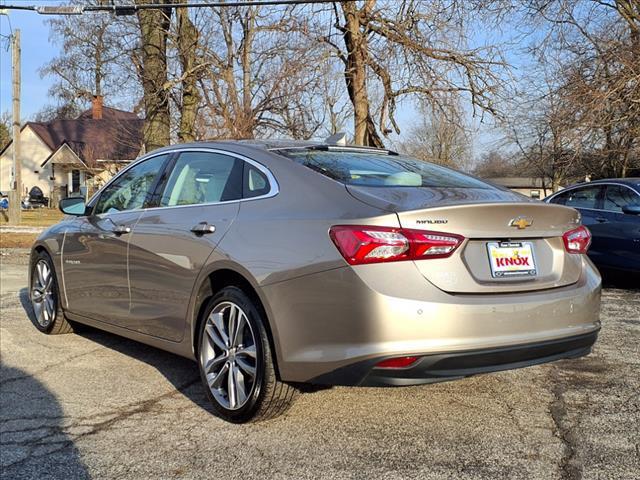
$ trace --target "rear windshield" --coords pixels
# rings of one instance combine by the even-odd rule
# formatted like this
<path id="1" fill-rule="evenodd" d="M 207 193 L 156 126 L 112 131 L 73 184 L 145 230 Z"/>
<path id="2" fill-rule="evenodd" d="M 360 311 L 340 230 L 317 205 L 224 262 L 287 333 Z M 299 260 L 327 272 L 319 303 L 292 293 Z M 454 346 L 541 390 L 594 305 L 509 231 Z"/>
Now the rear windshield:
<path id="1" fill-rule="evenodd" d="M 342 183 L 350 185 L 385 187 L 439 187 L 462 188 L 475 188 L 492 189 L 490 185 L 474 178 L 453 170 L 430 163 L 404 156 L 392 155 L 370 152 L 325 151 L 313 150 L 280 150 L 279 153 L 299 163 Z"/>

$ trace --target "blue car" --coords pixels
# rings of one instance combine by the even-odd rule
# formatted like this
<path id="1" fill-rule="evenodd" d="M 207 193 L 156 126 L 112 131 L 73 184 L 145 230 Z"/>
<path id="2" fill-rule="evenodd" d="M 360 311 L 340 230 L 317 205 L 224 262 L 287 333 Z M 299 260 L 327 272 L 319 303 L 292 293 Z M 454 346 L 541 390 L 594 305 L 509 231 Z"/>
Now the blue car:
<path id="1" fill-rule="evenodd" d="M 592 243 L 588 255 L 598 268 L 606 272 L 631 273 L 635 276 L 640 274 L 640 178 L 627 178 L 623 179 L 606 179 L 574 185 L 545 198 L 546 202 L 568 206 L 576 209 L 582 214 L 582 223 L 588 227 L 592 234 Z"/>

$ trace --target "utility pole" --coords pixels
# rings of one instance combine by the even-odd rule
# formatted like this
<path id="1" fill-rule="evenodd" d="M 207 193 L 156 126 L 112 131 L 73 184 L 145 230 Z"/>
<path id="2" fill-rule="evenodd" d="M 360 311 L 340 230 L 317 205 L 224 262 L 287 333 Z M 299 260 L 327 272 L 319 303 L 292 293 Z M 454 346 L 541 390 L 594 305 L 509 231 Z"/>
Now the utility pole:
<path id="1" fill-rule="evenodd" d="M 15 224 L 20 223 L 21 213 L 21 201 L 23 193 L 20 149 L 21 145 L 20 138 L 20 107 L 21 73 L 20 68 L 21 64 L 20 35 L 20 30 L 16 29 L 12 36 L 12 60 L 13 112 L 13 137 L 12 141 L 13 153 L 14 181 L 9 199 L 9 222 Z"/>

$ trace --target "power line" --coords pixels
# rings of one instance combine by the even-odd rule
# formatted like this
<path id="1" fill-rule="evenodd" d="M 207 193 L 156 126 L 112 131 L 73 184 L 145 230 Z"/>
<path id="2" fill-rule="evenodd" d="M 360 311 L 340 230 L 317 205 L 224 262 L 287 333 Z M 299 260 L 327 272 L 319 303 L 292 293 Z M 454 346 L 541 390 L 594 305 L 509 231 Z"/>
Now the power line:
<path id="1" fill-rule="evenodd" d="M 323 4 L 336 2 L 340 3 L 353 0 L 247 0 L 225 1 L 220 0 L 218 1 L 207 1 L 195 3 L 183 2 L 166 4 L 152 3 L 148 4 L 92 5 L 83 6 L 69 5 L 0 5 L 0 9 L 11 10 L 32 11 L 44 15 L 81 15 L 85 13 L 104 12 L 109 12 L 119 15 L 133 15 L 137 10 L 156 9 L 195 8 L 214 7 L 270 6 L 279 5 Z"/>

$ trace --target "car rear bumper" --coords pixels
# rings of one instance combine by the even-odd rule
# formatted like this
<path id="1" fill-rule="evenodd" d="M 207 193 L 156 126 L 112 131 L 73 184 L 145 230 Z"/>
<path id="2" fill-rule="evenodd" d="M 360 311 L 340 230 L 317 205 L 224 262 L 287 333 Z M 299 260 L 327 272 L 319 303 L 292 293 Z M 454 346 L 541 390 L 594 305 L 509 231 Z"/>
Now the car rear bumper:
<path id="1" fill-rule="evenodd" d="M 544 290 L 494 294 L 448 294 L 426 281 L 411 262 L 396 262 L 335 269 L 263 287 L 266 307 L 272 330 L 280 378 L 285 381 L 333 383 L 331 373 L 361 365 L 355 369 L 363 374 L 341 384 L 359 384 L 379 360 L 397 356 L 419 356 L 432 359 L 423 359 L 405 383 L 425 383 L 441 377 L 448 378 L 467 375 L 459 371 L 434 377 L 433 370 L 452 370 L 441 366 L 428 366 L 442 358 L 467 358 L 467 369 L 473 368 L 472 361 L 480 361 L 478 373 L 495 369 L 515 368 L 521 362 L 551 361 L 563 352 L 541 353 L 534 358 L 516 358 L 511 361 L 493 361 L 491 354 L 505 349 L 522 353 L 521 346 L 543 345 L 594 334 L 601 328 L 599 320 L 601 277 L 585 256 L 580 279 L 575 284 Z M 403 384 L 402 380 L 383 381 L 386 374 L 377 372 L 366 384 Z M 469 352 L 485 352 L 478 356 Z"/>
<path id="2" fill-rule="evenodd" d="M 385 386 L 403 386 L 433 383 L 457 379 L 479 374 L 526 367 L 568 358 L 576 358 L 588 355 L 597 338 L 598 330 L 588 334 L 554 340 L 507 347 L 423 355 L 408 368 L 376 368 L 377 363 L 390 357 L 381 357 L 360 362 L 341 368 L 312 379 L 309 383 L 333 385 L 378 387 Z"/>

